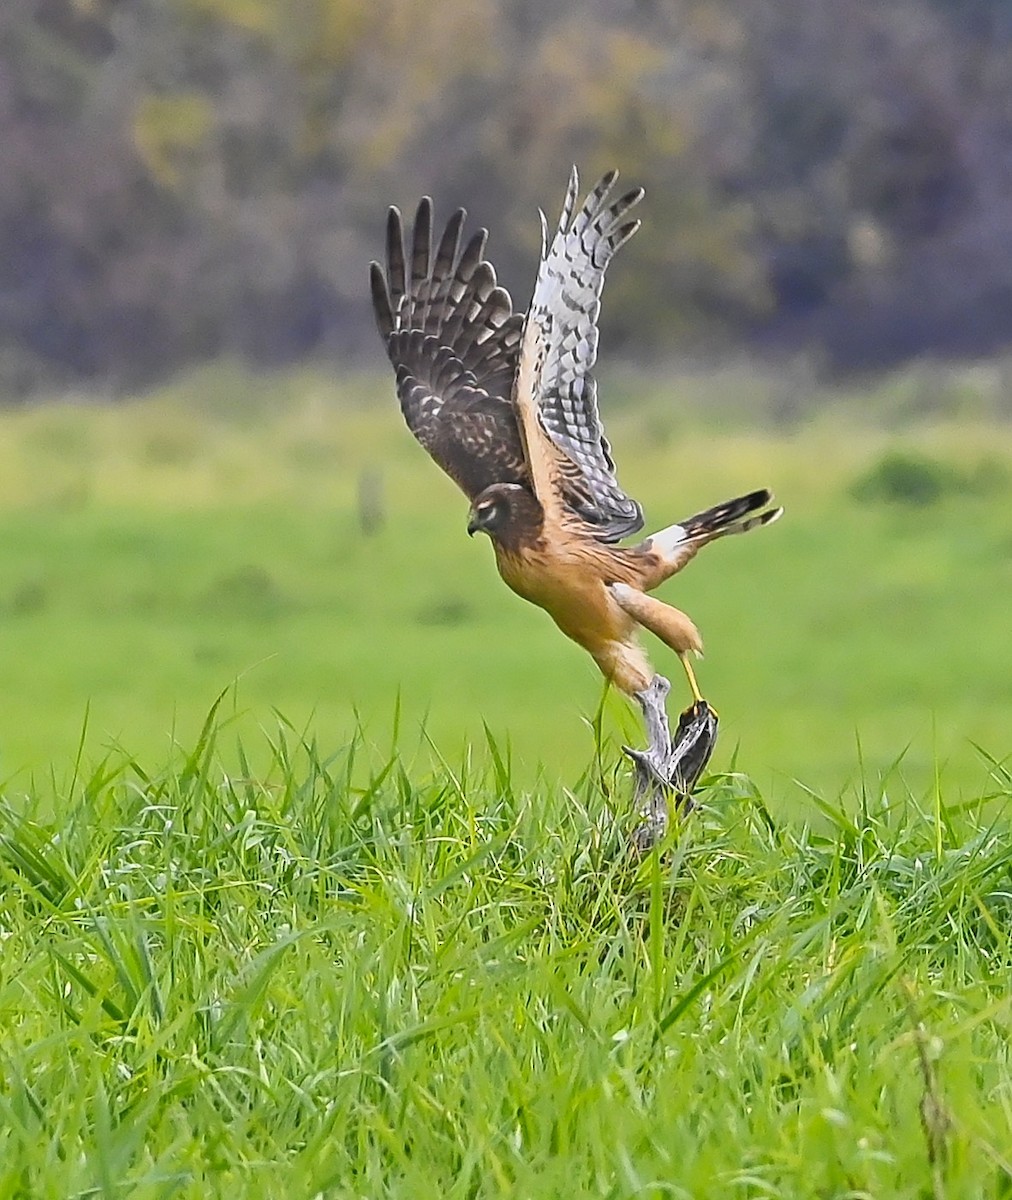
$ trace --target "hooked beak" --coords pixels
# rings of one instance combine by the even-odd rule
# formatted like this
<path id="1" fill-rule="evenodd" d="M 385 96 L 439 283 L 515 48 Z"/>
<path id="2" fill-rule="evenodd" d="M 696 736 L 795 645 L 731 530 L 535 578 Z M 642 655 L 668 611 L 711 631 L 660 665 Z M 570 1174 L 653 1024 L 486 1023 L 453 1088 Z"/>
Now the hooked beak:
<path id="1" fill-rule="evenodd" d="M 471 512 L 467 526 L 467 533 L 471 538 L 481 527 L 480 522 L 475 514 Z"/>

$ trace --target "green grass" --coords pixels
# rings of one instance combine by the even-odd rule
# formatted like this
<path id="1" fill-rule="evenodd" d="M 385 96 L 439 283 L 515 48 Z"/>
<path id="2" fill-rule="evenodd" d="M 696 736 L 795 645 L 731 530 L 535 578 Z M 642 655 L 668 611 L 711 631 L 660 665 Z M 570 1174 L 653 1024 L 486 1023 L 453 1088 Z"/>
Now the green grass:
<path id="1" fill-rule="evenodd" d="M 276 709 L 335 743 L 363 723 L 368 740 L 384 746 L 399 710 L 401 751 L 424 768 L 431 759 L 420 725 L 448 752 L 481 739 L 484 720 L 512 745 L 517 779 L 530 783 L 541 765 L 565 785 L 585 762 L 602 683 L 589 658 L 497 580 L 488 543 L 464 536 L 465 502 L 404 431 L 386 379 L 251 378 L 221 369 L 195 376 L 142 401 L 110 407 L 73 401 L 0 414 L 0 659 L 5 698 L 0 726 L 0 776 L 23 786 L 34 777 L 66 776 L 88 712 L 86 758 L 119 741 L 144 758 L 162 759 L 173 738 L 191 741 L 212 698 L 235 678 L 248 744 Z M 842 796 L 864 775 L 875 780 L 902 754 L 904 779 L 917 791 L 939 778 L 953 799 L 977 797 L 987 786 L 987 767 L 974 745 L 1002 758 L 1012 722 L 1012 657 L 1007 598 L 1012 588 L 1012 440 L 996 415 L 955 388 L 959 407 L 919 425 L 895 424 L 910 387 L 890 380 L 872 392 L 823 396 L 805 423 L 774 427 L 760 417 L 777 401 L 769 378 L 719 374 L 664 383 L 620 380 L 607 387 L 609 428 L 626 485 L 645 502 L 651 528 L 762 483 L 772 484 L 787 507 L 787 517 L 771 530 L 711 547 L 662 593 L 695 616 L 708 646 L 700 677 L 723 722 L 715 767 L 736 761 L 772 795 L 775 808 L 806 811 L 805 787 Z M 357 517 L 358 482 L 369 472 L 382 472 L 386 523 L 374 537 L 362 536 Z M 615 736 L 639 737 L 632 714 L 614 697 L 606 707 Z M 928 503 L 889 499 L 912 471 L 927 487 Z M 673 705 L 688 698 L 670 654 L 654 645 L 655 664 L 675 679 Z M 897 452 L 914 462 L 896 477 Z"/>
<path id="2" fill-rule="evenodd" d="M 1012 871 L 1006 823 L 1012 775 L 995 766 L 989 804 L 949 805 L 942 794 L 897 801 L 872 788 L 852 810 L 820 802 L 825 831 L 776 819 L 766 798 L 741 775 L 716 776 L 660 852 L 634 862 L 624 849 L 628 801 L 610 744 L 568 791 L 544 783 L 522 790 L 496 742 L 424 775 L 353 741 L 330 755 L 280 722 L 258 772 L 212 718 L 196 746 L 157 771 L 117 755 L 53 794 L 42 788 L 0 812 L 0 1196 L 41 1197 L 562 1197 L 995 1197 L 1012 1195 L 1012 1073 L 1010 1067 Z"/>
<path id="3" fill-rule="evenodd" d="M 402 429 L 384 381 L 247 377 L 216 370 L 120 408 L 69 402 L 0 416 L 0 772 L 0 1198 L 131 1197 L 559 1197 L 1012 1198 L 1010 759 L 1012 454 L 1006 427 L 970 372 L 928 423 L 896 425 L 913 395 L 909 379 L 823 400 L 821 412 L 797 422 L 797 389 L 740 373 L 661 383 L 613 385 L 609 425 L 624 480 L 657 526 L 763 482 L 774 485 L 789 513 L 773 530 L 710 548 L 665 594 L 695 616 L 709 644 L 700 678 L 722 717 L 722 735 L 696 810 L 655 854 L 634 862 L 625 846 L 632 818 L 618 741 L 641 738 L 630 713 L 602 691 L 590 661 L 496 579 L 488 546 L 463 536 L 464 503 Z M 358 527 L 357 487 L 382 470 L 386 524 L 370 537 Z M 773 428 L 750 405 L 796 422 Z"/>

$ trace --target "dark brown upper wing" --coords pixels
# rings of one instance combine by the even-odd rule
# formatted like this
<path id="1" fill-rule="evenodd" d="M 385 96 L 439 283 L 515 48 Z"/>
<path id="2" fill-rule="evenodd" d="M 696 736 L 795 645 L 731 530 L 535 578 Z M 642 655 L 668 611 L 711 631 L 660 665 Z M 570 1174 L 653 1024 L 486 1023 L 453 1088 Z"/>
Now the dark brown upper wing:
<path id="1" fill-rule="evenodd" d="M 441 468 L 472 498 L 493 483 L 529 484 L 529 476 L 511 396 L 523 319 L 513 312 L 509 293 L 497 285 L 494 267 L 483 257 L 487 232 L 480 229 L 461 250 L 461 232 L 466 212 L 458 209 L 450 219 L 433 256 L 431 199 L 424 197 L 417 208 L 407 263 L 401 213 L 392 207 L 388 215 L 386 272 L 377 261 L 370 264 L 372 297 L 377 324 L 395 371 L 399 402 L 409 428 Z"/>

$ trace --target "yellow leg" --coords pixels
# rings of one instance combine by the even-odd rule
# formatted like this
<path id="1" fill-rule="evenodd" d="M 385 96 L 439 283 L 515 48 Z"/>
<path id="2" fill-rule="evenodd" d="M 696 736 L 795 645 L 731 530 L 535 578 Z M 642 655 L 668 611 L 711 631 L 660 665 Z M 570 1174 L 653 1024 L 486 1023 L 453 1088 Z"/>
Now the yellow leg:
<path id="1" fill-rule="evenodd" d="M 679 656 L 686 674 L 694 702 L 697 704 L 701 702 L 703 698 L 698 686 L 688 652 L 680 652 Z"/>

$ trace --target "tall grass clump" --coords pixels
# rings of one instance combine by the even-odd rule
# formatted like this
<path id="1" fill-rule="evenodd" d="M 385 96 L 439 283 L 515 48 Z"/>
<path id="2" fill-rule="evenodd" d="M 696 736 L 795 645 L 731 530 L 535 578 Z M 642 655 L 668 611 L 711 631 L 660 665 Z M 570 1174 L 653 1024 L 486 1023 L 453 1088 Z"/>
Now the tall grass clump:
<path id="1" fill-rule="evenodd" d="M 596 765 L 569 790 L 545 780 L 524 792 L 514 788 L 508 754 L 495 742 L 421 778 L 357 740 L 330 754 L 282 722 L 272 741 L 270 770 L 223 770 L 213 713 L 195 748 L 156 773 L 119 754 L 68 782 L 6 799 L 0 841 L 0 1196 L 47 1197 L 512 1197 L 811 1196 L 1007 1197 L 1012 1194 L 1012 1080 L 1009 1045 L 1012 892 L 1007 817 L 1012 775 L 992 761 L 993 794 L 968 807 L 870 788 L 851 803 L 812 797 L 812 823 L 780 824 L 745 777 L 712 777 L 696 810 L 656 853 L 636 860 L 626 851 L 627 782 Z"/>

